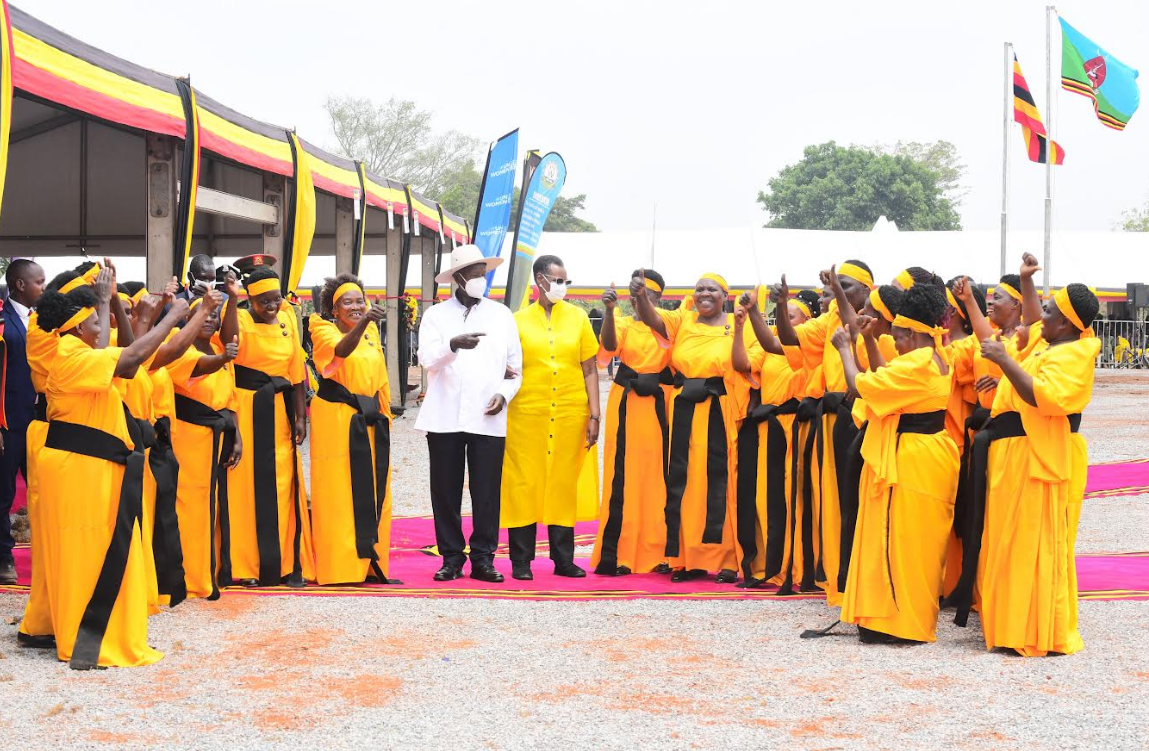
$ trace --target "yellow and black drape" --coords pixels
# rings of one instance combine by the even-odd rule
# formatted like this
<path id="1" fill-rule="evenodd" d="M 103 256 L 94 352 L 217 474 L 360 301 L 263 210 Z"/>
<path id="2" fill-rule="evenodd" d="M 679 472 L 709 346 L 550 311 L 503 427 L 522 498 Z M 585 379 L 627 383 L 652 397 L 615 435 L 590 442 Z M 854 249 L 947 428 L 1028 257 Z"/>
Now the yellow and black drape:
<path id="1" fill-rule="evenodd" d="M 286 297 L 288 293 L 297 289 L 313 240 L 316 220 L 314 183 L 310 167 L 310 158 L 294 132 L 287 131 L 288 140 L 290 144 L 293 164 L 293 198 L 289 203 L 285 222 L 283 273 L 281 277 L 281 292 Z"/>
<path id="2" fill-rule="evenodd" d="M 180 193 L 177 207 L 175 231 L 173 237 L 173 272 L 181 278 L 186 272 L 191 250 L 200 165 L 200 135 L 199 118 L 194 89 L 190 86 L 190 79 L 177 79 L 176 84 L 182 103 L 185 120 L 185 131 L 183 155 L 180 172 Z"/>
<path id="3" fill-rule="evenodd" d="M 353 252 L 351 273 L 357 277 L 359 276 L 362 256 L 365 251 L 365 245 L 367 210 L 367 199 L 365 166 L 362 161 L 357 161 L 356 166 L 360 189 L 359 200 L 359 218 L 355 235 Z"/>
<path id="4" fill-rule="evenodd" d="M 14 59 L 11 26 L 7 1 L 0 0 L 0 206 L 2 203 L 8 160 L 13 98 L 13 89 L 12 66 Z"/>
<path id="5" fill-rule="evenodd" d="M 706 473 L 708 479 L 705 526 L 701 540 L 702 544 L 720 544 L 722 540 L 726 509 L 726 495 L 729 480 L 726 429 L 720 398 L 726 394 L 725 382 L 721 376 L 706 378 L 687 378 L 677 373 L 673 384 L 681 389 L 675 397 L 668 467 L 666 516 L 667 532 L 666 555 L 673 558 L 680 555 L 681 506 L 688 478 L 689 452 L 695 406 L 709 402 Z"/>
<path id="6" fill-rule="evenodd" d="M 760 439 L 759 427 L 763 422 L 767 422 L 767 499 L 767 529 L 761 531 L 764 541 L 765 571 L 764 580 L 770 580 L 782 570 L 784 562 L 788 505 L 785 483 L 787 446 L 786 430 L 779 420 L 779 416 L 798 414 L 799 400 L 792 398 L 782 404 L 763 404 L 752 394 L 750 402 L 758 404 L 748 413 L 739 430 L 738 450 L 737 501 L 736 505 L 738 541 L 743 553 L 741 563 L 746 582 L 754 580 L 753 566 L 758 550 L 758 523 L 757 504 Z"/>

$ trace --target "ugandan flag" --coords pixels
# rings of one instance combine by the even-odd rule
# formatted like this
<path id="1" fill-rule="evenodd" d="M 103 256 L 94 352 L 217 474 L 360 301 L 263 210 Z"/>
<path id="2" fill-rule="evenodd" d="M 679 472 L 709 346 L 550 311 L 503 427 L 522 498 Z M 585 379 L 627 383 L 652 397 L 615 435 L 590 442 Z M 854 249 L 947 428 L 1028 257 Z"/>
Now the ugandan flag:
<path id="1" fill-rule="evenodd" d="M 1031 161 L 1045 164 L 1049 158 L 1049 152 L 1052 151 L 1053 164 L 1058 165 L 1062 164 L 1064 159 L 1064 150 L 1054 141 L 1050 141 L 1015 54 L 1013 65 L 1014 111 L 1014 120 L 1021 125 L 1028 156 Z"/>

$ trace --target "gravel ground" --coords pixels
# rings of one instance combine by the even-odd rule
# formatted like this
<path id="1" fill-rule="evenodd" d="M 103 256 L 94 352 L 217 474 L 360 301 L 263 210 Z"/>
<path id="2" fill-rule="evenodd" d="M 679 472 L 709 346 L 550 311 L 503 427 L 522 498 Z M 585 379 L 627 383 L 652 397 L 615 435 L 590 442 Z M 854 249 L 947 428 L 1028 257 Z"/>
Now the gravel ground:
<path id="1" fill-rule="evenodd" d="M 943 616 L 936 645 L 862 648 L 851 636 L 799 641 L 801 629 L 828 624 L 834 614 L 818 601 L 554 602 L 230 596 L 216 603 L 192 601 L 152 619 L 150 638 L 168 657 L 152 668 L 75 673 L 47 654 L 16 648 L 11 623 L 0 640 L 0 732 L 15 745 L 31 748 L 143 748 L 165 743 L 195 749 L 400 747 L 435 742 L 490 748 L 545 748 L 573 742 L 592 748 L 712 748 L 1067 747 L 1145 748 L 1149 741 L 1149 602 L 1081 602 L 1080 619 L 1087 649 L 1071 657 L 1029 660 L 983 651 L 975 615 L 968 629 L 957 629 Z M 1083 427 L 1096 462 L 1149 455 L 1148 427 L 1124 416 L 1142 412 L 1149 381 L 1102 377 Z M 1087 500 L 1078 544 L 1081 553 L 1149 550 L 1149 496 Z M 393 492 L 397 514 L 428 514 L 425 439 L 412 431 L 413 412 L 395 423 Z M 24 597 L 0 595 L 0 617 L 20 614 Z"/>

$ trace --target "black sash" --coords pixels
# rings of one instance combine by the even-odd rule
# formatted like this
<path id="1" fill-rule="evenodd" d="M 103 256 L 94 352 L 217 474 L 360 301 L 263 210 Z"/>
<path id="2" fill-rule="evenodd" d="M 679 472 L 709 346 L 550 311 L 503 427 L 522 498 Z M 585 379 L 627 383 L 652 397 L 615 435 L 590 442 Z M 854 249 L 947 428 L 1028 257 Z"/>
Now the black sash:
<path id="1" fill-rule="evenodd" d="M 254 392 L 252 409 L 253 445 L 251 454 L 253 471 L 256 533 L 260 564 L 258 582 L 260 586 L 273 586 L 281 581 L 281 555 L 279 536 L 278 501 L 276 478 L 276 461 L 275 400 L 278 395 L 282 395 L 290 431 L 294 431 L 295 411 L 292 393 L 293 385 L 285 378 L 269 376 L 263 372 L 236 364 L 234 368 L 237 388 Z M 293 556 L 293 574 L 301 574 L 300 542 L 302 525 L 299 504 L 299 479 L 296 471 L 295 444 L 292 440 L 292 470 L 296 519 Z"/>
<path id="2" fill-rule="evenodd" d="M 964 489 L 964 494 L 956 500 L 963 526 L 957 527 L 955 522 L 955 530 L 962 541 L 963 558 L 961 576 L 955 588 L 943 602 L 943 607 L 954 607 L 957 611 L 953 622 L 959 626 L 966 627 L 972 602 L 984 527 L 985 504 L 988 488 L 989 452 L 991 444 L 998 440 L 1026 435 L 1020 414 L 1016 412 L 1005 412 L 991 419 L 985 428 L 979 431 L 974 437 L 968 464 L 968 476 Z M 1068 416 L 1072 433 L 1078 433 L 1082 416 L 1077 413 Z M 955 520 L 959 517 L 958 508 L 955 508 Z"/>
<path id="3" fill-rule="evenodd" d="M 390 453 L 390 423 L 387 415 L 379 410 L 378 395 L 368 396 L 353 393 L 333 379 L 321 378 L 316 396 L 324 401 L 347 405 L 356 410 L 349 423 L 349 450 L 352 504 L 357 554 L 360 559 L 368 560 L 376 576 L 383 582 L 387 580 L 378 564 L 379 557 L 375 549 L 378 539 L 378 525 L 386 495 Z M 373 427 L 375 438 L 374 469 L 372 473 L 372 457 L 368 426 Z"/>
<path id="4" fill-rule="evenodd" d="M 44 447 L 110 461 L 125 466 L 112 536 L 92 594 L 81 620 L 73 648 L 70 667 L 79 671 L 97 667 L 103 639 L 123 581 L 131 545 L 133 529 L 142 516 L 142 498 L 145 457 L 138 426 L 125 409 L 128 433 L 137 449 L 129 449 L 122 440 L 106 432 L 89 426 L 61 421 L 50 421 Z"/>
<path id="5" fill-rule="evenodd" d="M 669 447 L 669 427 L 662 385 L 673 385 L 674 380 L 669 367 L 658 373 L 639 373 L 625 363 L 619 363 L 614 382 L 623 388 L 618 409 L 618 423 L 616 435 L 613 478 L 608 506 L 608 516 L 603 532 L 599 567 L 612 574 L 617 567 L 617 549 L 623 521 L 625 474 L 627 405 L 630 394 L 645 398 L 654 398 L 654 410 L 662 432 L 662 459 L 664 486 L 667 482 L 666 470 Z"/>
<path id="6" fill-rule="evenodd" d="M 813 523 L 812 519 L 813 497 L 813 479 L 810 469 L 814 453 L 817 432 L 813 427 L 808 431 L 807 440 L 800 444 L 800 430 L 803 424 L 809 424 L 815 419 L 820 420 L 820 398 L 806 397 L 799 402 L 791 430 L 791 487 L 790 491 L 794 512 L 790 517 L 790 555 L 784 566 L 785 578 L 778 592 L 779 596 L 793 594 L 793 571 L 795 552 L 801 545 L 803 565 L 803 578 L 799 585 L 800 591 L 810 591 L 816 588 L 814 581 Z M 797 510 L 800 496 L 803 522 L 801 531 L 797 529 Z M 799 490 L 798 481 L 800 474 L 804 475 Z M 806 468 L 806 472 L 800 472 L 800 465 Z"/>
<path id="7" fill-rule="evenodd" d="M 826 392 L 820 401 L 814 428 L 815 438 L 819 461 L 819 506 L 824 510 L 827 501 L 825 489 L 821 483 L 821 473 L 825 463 L 825 448 L 828 438 L 822 434 L 824 430 L 823 419 L 825 415 L 833 413 L 837 416 L 832 432 L 828 439 L 835 455 L 835 475 L 839 488 L 848 482 L 848 472 L 847 461 L 839 461 L 839 457 L 846 458 L 851 444 L 857 436 L 858 429 L 854 424 L 852 416 L 852 402 L 847 399 L 847 392 Z M 826 580 L 822 555 L 828 544 L 841 545 L 841 535 L 837 541 L 827 541 L 823 538 L 819 547 L 814 575 L 817 580 Z M 839 511 L 841 519 L 841 493 L 835 501 L 839 504 Z M 820 516 L 820 520 L 825 518 L 824 511 Z"/>
<path id="8" fill-rule="evenodd" d="M 962 453 L 960 458 L 958 483 L 955 498 L 955 503 L 953 528 L 956 536 L 961 539 L 968 523 L 967 514 L 967 505 L 961 501 L 966 496 L 969 474 L 969 466 L 972 438 L 989 423 L 990 415 L 990 410 L 979 405 L 975 407 L 971 415 L 964 423 Z"/>
<path id="9" fill-rule="evenodd" d="M 838 591 L 845 591 L 859 506 L 860 482 L 864 461 L 861 454 L 861 449 L 868 427 L 867 421 L 861 427 L 849 447 L 845 460 L 847 468 L 845 484 L 839 487 L 839 494 L 842 519 L 838 581 Z M 897 430 L 899 434 L 911 433 L 932 435 L 945 430 L 945 410 L 925 413 L 905 414 L 900 415 Z"/>
<path id="10" fill-rule="evenodd" d="M 37 392 L 35 397 L 34 408 L 34 419 L 44 422 L 47 422 L 47 399 L 46 394 Z"/>
<path id="11" fill-rule="evenodd" d="M 797 414 L 799 407 L 798 399 L 791 399 L 781 405 L 765 404 L 752 408 L 742 423 L 738 440 L 737 525 L 739 543 L 743 550 L 742 567 L 745 580 L 753 580 L 753 563 L 758 551 L 757 538 L 757 507 L 758 457 L 760 449 L 759 425 L 767 421 L 767 499 L 767 528 L 762 530 L 765 544 L 765 573 L 763 578 L 767 580 L 777 575 L 783 567 L 788 512 L 788 501 L 785 484 L 787 438 L 778 416 Z"/>
<path id="12" fill-rule="evenodd" d="M 667 533 L 666 556 L 677 557 L 680 553 L 681 504 L 687 481 L 693 417 L 696 405 L 710 399 L 707 445 L 707 514 L 701 542 L 705 544 L 721 544 L 726 510 L 726 493 L 728 485 L 727 449 L 726 428 L 719 397 L 726 394 L 725 382 L 721 376 L 688 379 L 678 373 L 673 383 L 681 389 L 675 398 L 668 473 L 666 515 Z"/>
<path id="13" fill-rule="evenodd" d="M 152 545 L 159 593 L 170 597 L 169 607 L 174 607 L 184 600 L 187 595 L 182 551 L 176 507 L 176 493 L 180 466 L 171 445 L 170 419 L 162 416 L 156 422 L 152 431 L 153 440 L 149 445 L 148 463 L 156 483 L 155 513 Z M 141 421 L 141 429 L 148 423 Z"/>
<path id="14" fill-rule="evenodd" d="M 227 479 L 225 466 L 234 445 L 236 425 L 234 413 L 230 410 L 213 410 L 205 404 L 181 394 L 175 394 L 175 401 L 177 419 L 190 424 L 210 428 L 212 432 L 212 457 L 210 469 L 209 500 L 211 571 L 213 586 L 209 600 L 217 600 L 220 595 L 220 586 L 230 586 L 232 582 L 230 555 L 230 527 L 228 513 Z M 216 549 L 214 539 L 217 517 L 220 531 L 219 563 L 217 568 Z"/>

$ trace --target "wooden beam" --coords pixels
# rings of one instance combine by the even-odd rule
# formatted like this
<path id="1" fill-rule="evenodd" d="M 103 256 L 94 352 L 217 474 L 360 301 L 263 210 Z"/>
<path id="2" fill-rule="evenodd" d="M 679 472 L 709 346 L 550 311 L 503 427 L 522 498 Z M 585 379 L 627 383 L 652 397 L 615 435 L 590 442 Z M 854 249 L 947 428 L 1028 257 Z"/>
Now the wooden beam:
<path id="1" fill-rule="evenodd" d="M 354 248 L 355 221 L 353 216 L 354 206 L 352 200 L 347 198 L 336 198 L 335 215 L 335 266 L 336 274 L 351 273 Z"/>
<path id="2" fill-rule="evenodd" d="M 284 208 L 285 204 L 286 182 L 284 176 L 263 172 L 263 186 L 264 202 L 277 208 L 278 219 L 275 223 L 263 225 L 263 253 L 273 256 L 281 262 L 283 257 Z"/>
<path id="3" fill-rule="evenodd" d="M 175 147 L 171 137 L 147 132 L 145 138 L 146 160 L 146 203 L 147 207 L 146 282 L 149 289 L 162 290 L 164 286 L 173 276 L 173 257 L 176 205 L 176 178 Z"/>
<path id="4" fill-rule="evenodd" d="M 243 220 L 265 225 L 276 225 L 279 220 L 279 208 L 272 204 L 200 186 L 196 193 L 196 210 L 208 214 Z"/>

